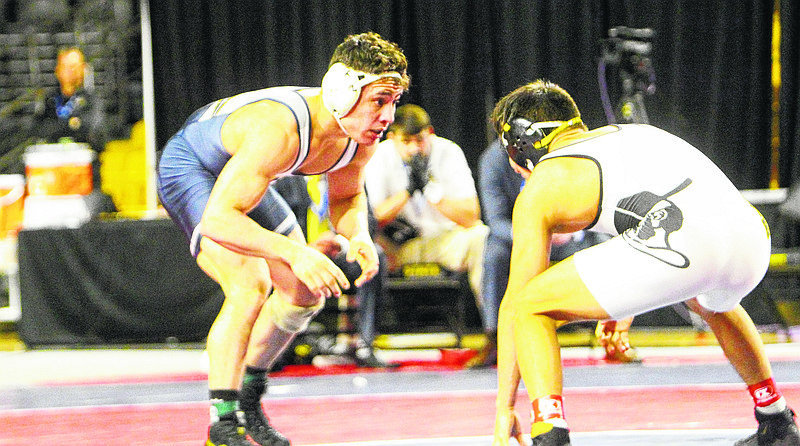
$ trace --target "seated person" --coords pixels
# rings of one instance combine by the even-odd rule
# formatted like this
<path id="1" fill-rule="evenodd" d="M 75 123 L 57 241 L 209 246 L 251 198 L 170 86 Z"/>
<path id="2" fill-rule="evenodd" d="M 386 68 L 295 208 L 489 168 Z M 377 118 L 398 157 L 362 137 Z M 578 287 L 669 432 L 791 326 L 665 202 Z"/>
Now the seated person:
<path id="1" fill-rule="evenodd" d="M 352 283 L 362 272 L 357 262 L 346 262 L 347 240 L 335 233 L 327 216 L 327 183 L 324 175 L 307 177 L 291 176 L 281 178 L 274 183 L 274 187 L 286 201 L 298 217 L 298 222 L 310 245 L 331 258 L 336 266 L 340 268 Z M 374 355 L 373 343 L 375 336 L 375 328 L 378 300 L 383 294 L 382 286 L 386 276 L 385 256 L 377 245 L 380 263 L 378 274 L 356 290 L 358 335 L 348 352 L 353 358 L 358 366 L 378 368 L 389 366 Z M 370 214 L 370 226 L 372 231 L 376 226 L 374 217 Z"/>
<path id="2" fill-rule="evenodd" d="M 84 83 L 87 66 L 84 55 L 81 49 L 77 47 L 68 47 L 59 49 L 55 69 L 55 74 L 59 84 L 59 90 L 52 96 L 46 99 L 44 111 L 38 117 L 37 128 L 37 136 L 42 140 L 49 143 L 56 143 L 66 139 L 76 142 L 88 143 L 94 151 L 101 151 L 106 142 L 103 103 L 101 99 L 86 89 Z"/>
<path id="3" fill-rule="evenodd" d="M 374 239 L 385 249 L 390 265 L 390 271 L 400 270 L 403 265 L 415 263 L 436 263 L 449 270 L 467 272 L 471 290 L 479 303 L 481 299 L 481 277 L 483 273 L 483 251 L 488 229 L 480 220 L 480 207 L 473 177 L 463 152 L 457 144 L 435 134 L 428 113 L 418 105 L 407 104 L 396 109 L 395 120 L 387 129 L 387 139 L 380 143 L 365 169 L 368 198 L 382 231 Z"/>

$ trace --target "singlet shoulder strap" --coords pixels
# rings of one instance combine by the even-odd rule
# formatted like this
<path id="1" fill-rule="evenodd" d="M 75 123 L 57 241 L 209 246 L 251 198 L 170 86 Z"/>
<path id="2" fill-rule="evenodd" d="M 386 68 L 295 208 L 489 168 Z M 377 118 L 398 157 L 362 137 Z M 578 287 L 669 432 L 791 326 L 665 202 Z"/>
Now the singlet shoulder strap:
<path id="1" fill-rule="evenodd" d="M 334 171 L 343 167 L 351 162 L 354 157 L 356 153 L 358 148 L 358 144 L 354 141 L 350 139 L 347 146 L 342 155 L 339 159 L 327 172 Z"/>
<path id="2" fill-rule="evenodd" d="M 216 116 L 229 114 L 245 105 L 264 100 L 269 100 L 285 105 L 292 113 L 296 121 L 299 141 L 297 157 L 291 167 L 280 176 L 288 175 L 294 172 L 305 160 L 309 153 L 311 129 L 311 120 L 310 111 L 305 98 L 299 91 L 309 87 L 273 87 L 244 93 L 216 101 L 210 104 L 199 113 L 198 121 L 203 121 Z"/>
<path id="3" fill-rule="evenodd" d="M 294 163 L 280 176 L 292 174 L 299 168 L 309 155 L 310 147 L 311 125 L 311 118 L 309 109 L 305 97 L 298 92 L 299 88 L 284 87 L 286 88 L 275 89 L 287 94 L 269 98 L 287 106 L 294 114 L 297 125 L 298 136 L 299 140 L 298 153 Z"/>

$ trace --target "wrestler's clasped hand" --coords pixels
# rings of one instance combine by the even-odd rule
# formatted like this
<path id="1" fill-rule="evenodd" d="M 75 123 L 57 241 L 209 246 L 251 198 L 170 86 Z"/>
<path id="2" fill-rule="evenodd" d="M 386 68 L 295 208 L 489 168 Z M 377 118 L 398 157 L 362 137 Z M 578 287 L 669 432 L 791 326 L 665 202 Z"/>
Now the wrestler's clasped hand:
<path id="1" fill-rule="evenodd" d="M 307 286 L 311 293 L 320 298 L 324 298 L 332 296 L 340 296 L 343 289 L 347 289 L 351 286 L 344 273 L 324 254 L 310 247 L 302 246 L 294 257 L 289 263 L 295 275 Z"/>
<path id="2" fill-rule="evenodd" d="M 606 359 L 614 360 L 624 362 L 629 362 L 635 360 L 636 356 L 630 345 L 628 333 L 634 317 L 630 317 L 616 321 L 602 321 L 598 322 L 595 333 L 598 344 L 606 350 Z"/>
<path id="3" fill-rule="evenodd" d="M 349 249 L 347 253 L 346 260 L 349 262 L 357 261 L 362 271 L 361 275 L 356 279 L 354 284 L 357 288 L 373 278 L 378 272 L 379 261 L 376 249 L 370 237 L 366 235 L 356 235 L 349 240 Z"/>

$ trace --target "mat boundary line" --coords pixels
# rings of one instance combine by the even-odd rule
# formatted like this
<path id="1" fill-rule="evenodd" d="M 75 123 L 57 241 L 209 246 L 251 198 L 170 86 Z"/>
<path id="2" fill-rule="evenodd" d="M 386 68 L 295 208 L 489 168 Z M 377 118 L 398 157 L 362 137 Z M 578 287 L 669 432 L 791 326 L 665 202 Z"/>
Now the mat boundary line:
<path id="1" fill-rule="evenodd" d="M 576 439 L 601 435 L 605 437 L 619 437 L 633 435 L 646 437 L 650 436 L 667 437 L 678 437 L 721 434 L 728 434 L 747 435 L 755 431 L 752 429 L 664 429 L 662 430 L 625 430 L 582 432 L 570 432 L 570 436 Z M 409 446 L 417 444 L 426 446 L 443 444 L 450 445 L 466 440 L 481 441 L 491 441 L 493 437 L 489 435 L 483 436 L 472 436 L 412 439 L 400 440 L 378 440 L 359 442 L 330 443 L 307 445 L 308 446 L 385 446 L 400 445 Z M 525 433 L 524 437 L 526 441 L 530 441 L 530 435 Z"/>

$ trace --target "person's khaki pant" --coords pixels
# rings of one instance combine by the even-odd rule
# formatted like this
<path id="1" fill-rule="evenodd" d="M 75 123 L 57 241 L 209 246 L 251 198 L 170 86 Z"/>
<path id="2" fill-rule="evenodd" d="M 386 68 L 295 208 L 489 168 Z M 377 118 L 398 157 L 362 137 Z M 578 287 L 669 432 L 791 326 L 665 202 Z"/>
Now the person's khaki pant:
<path id="1" fill-rule="evenodd" d="M 482 222 L 469 228 L 459 226 L 447 232 L 431 237 L 419 237 L 412 239 L 400 246 L 394 244 L 386 238 L 378 236 L 377 240 L 383 247 L 388 257 L 390 271 L 396 271 L 406 264 L 419 263 L 436 263 L 443 267 L 452 271 L 466 271 L 471 289 L 479 305 L 482 305 L 481 283 L 483 272 L 483 255 L 485 243 L 489 230 Z"/>

